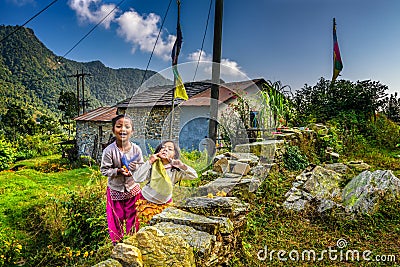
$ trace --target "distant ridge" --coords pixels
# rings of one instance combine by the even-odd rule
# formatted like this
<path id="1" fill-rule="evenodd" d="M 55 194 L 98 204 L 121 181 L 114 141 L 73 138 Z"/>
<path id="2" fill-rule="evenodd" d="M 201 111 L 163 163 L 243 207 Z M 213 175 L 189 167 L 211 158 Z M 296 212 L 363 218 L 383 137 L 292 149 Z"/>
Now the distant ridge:
<path id="1" fill-rule="evenodd" d="M 128 68 L 114 69 L 107 67 L 100 61 L 85 62 L 78 62 L 66 59 L 56 55 L 43 44 L 35 35 L 33 30 L 29 28 L 23 28 L 18 31 L 9 37 L 0 44 L 0 81 L 2 85 L 2 92 L 7 90 L 3 87 L 8 87 L 13 90 L 18 87 L 19 97 L 28 101 L 37 102 L 38 106 L 43 106 L 48 108 L 54 112 L 58 112 L 58 99 L 61 92 L 69 91 L 76 92 L 77 84 L 77 79 L 69 76 L 79 72 L 90 73 L 91 75 L 85 77 L 85 99 L 89 99 L 87 111 L 105 105 L 111 106 L 131 96 L 140 85 L 145 71 L 134 68 Z M 172 82 L 153 71 L 148 70 L 146 74 L 146 79 L 154 75 L 159 75 L 151 80 L 156 85 L 164 85 Z M 19 26 L 10 26 L 0 25 L 0 39 L 6 36 Z"/>

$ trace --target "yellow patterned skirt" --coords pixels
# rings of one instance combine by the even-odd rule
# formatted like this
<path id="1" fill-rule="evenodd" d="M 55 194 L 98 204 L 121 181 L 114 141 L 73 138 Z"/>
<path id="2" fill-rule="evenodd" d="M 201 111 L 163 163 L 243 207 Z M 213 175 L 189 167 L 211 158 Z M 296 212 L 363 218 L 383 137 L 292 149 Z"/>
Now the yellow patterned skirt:
<path id="1" fill-rule="evenodd" d="M 136 209 L 138 218 L 141 225 L 144 224 L 148 224 L 154 215 L 161 213 L 164 209 L 172 205 L 172 201 L 168 203 L 162 204 L 157 204 L 150 202 L 147 200 L 142 198 L 136 201 Z"/>

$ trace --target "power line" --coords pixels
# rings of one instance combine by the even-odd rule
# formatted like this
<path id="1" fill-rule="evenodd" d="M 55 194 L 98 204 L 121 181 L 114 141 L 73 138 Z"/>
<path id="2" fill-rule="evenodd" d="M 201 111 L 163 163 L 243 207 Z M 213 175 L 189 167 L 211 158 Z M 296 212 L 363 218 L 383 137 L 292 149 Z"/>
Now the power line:
<path id="1" fill-rule="evenodd" d="M 193 79 L 194 82 L 195 80 L 195 79 L 197 72 L 199 64 L 201 57 L 201 55 L 203 51 L 203 49 L 205 38 L 207 31 L 210 15 L 212 4 L 212 0 L 210 0 L 210 4 L 208 14 L 205 30 L 203 37 L 201 48 L 198 61 L 197 62 L 197 63 Z"/>
<path id="2" fill-rule="evenodd" d="M 55 0 L 49 4 L 39 12 L 32 17 L 23 24 L 2 39 L 1 38 L 0 43 L 2 42 L 12 35 L 16 32 L 20 30 L 22 28 L 32 20 L 38 16 L 48 8 L 56 2 L 59 0 Z"/>
<path id="3" fill-rule="evenodd" d="M 156 41 L 154 45 L 148 62 L 146 68 L 141 82 L 140 85 L 143 83 L 147 73 L 150 62 L 152 58 L 153 52 L 154 54 L 155 48 L 157 43 L 163 27 L 164 23 L 170 7 L 172 0 L 170 0 L 170 1 L 165 14 L 163 19 L 162 24 L 159 31 L 158 35 L 156 39 Z"/>

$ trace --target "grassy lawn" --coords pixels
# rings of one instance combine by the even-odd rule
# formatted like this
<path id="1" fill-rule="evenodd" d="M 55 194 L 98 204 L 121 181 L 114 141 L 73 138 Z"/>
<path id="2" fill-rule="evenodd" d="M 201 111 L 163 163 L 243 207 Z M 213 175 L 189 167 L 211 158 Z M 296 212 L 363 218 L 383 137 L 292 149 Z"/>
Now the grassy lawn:
<path id="1" fill-rule="evenodd" d="M 7 214 L 13 214 L 13 218 L 16 213 L 23 212 L 30 207 L 40 201 L 44 201 L 53 197 L 60 198 L 65 192 L 86 184 L 90 181 L 93 170 L 87 167 L 69 170 L 65 170 L 58 172 L 44 173 L 35 169 L 37 166 L 59 158 L 59 156 L 50 156 L 48 157 L 42 157 L 18 162 L 13 166 L 18 166 L 18 171 L 4 171 L 0 172 L 0 221 L 4 226 L 8 226 L 9 222 Z"/>

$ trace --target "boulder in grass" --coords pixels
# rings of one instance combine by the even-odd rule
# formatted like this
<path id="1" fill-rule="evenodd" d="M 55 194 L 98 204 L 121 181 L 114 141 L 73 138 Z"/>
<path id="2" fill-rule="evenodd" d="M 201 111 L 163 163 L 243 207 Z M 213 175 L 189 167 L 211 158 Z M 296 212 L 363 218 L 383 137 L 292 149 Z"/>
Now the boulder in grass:
<path id="1" fill-rule="evenodd" d="M 342 192 L 343 205 L 351 212 L 360 213 L 372 213 L 377 208 L 378 200 L 388 194 L 393 197 L 398 197 L 400 194 L 400 179 L 395 176 L 390 170 L 379 170 L 372 172 L 366 170 L 355 177 L 346 185 Z"/>

